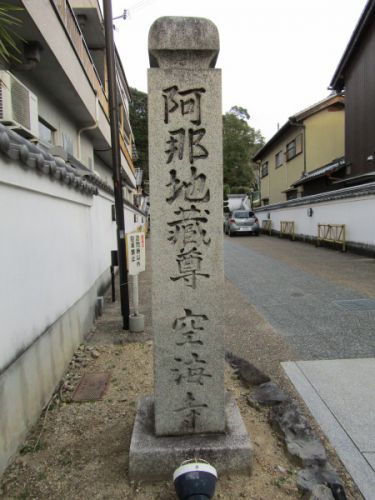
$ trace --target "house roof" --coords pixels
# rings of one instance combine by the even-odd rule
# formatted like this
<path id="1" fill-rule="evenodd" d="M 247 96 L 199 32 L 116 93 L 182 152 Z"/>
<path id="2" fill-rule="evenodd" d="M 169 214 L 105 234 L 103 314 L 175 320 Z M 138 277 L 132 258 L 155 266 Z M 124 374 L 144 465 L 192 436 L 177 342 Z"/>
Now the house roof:
<path id="1" fill-rule="evenodd" d="M 346 166 L 346 162 L 344 157 L 333 160 L 328 164 L 318 168 L 304 175 L 298 180 L 291 185 L 294 187 L 303 184 L 332 173 L 342 169 L 342 168 Z"/>
<path id="2" fill-rule="evenodd" d="M 252 158 L 253 161 L 259 161 L 271 148 L 283 135 L 293 127 L 299 126 L 302 127 L 305 119 L 327 108 L 334 106 L 344 106 L 344 97 L 340 94 L 335 93 L 295 114 L 291 116 L 288 120 L 274 135 Z"/>
<path id="3" fill-rule="evenodd" d="M 361 42 L 364 34 L 370 26 L 373 26 L 375 19 L 375 0 L 369 0 L 363 11 L 359 20 L 353 32 L 348 44 L 337 68 L 332 78 L 329 88 L 341 91 L 345 85 L 345 79 L 344 74 L 348 65 L 351 61 L 355 53 L 357 48 Z"/>

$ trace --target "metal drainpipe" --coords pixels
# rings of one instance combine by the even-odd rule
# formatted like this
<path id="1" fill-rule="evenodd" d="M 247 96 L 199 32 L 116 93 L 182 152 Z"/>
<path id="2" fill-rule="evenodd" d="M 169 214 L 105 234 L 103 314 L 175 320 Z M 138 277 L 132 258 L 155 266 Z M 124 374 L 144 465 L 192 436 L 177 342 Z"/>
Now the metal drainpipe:
<path id="1" fill-rule="evenodd" d="M 77 145 L 77 152 L 78 160 L 82 161 L 81 160 L 81 135 L 84 131 L 91 130 L 97 128 L 98 128 L 99 120 L 99 111 L 98 113 L 99 105 L 99 100 L 97 94 L 96 95 L 96 101 L 95 116 L 95 120 L 94 124 L 90 126 L 84 127 L 78 130 Z"/>

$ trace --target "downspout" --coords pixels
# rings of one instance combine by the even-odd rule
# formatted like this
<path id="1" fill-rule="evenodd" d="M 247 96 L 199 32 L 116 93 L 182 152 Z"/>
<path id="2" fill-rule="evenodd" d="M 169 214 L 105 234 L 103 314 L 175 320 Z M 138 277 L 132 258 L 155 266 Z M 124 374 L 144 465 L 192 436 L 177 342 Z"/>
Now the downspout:
<path id="1" fill-rule="evenodd" d="M 77 145 L 77 152 L 78 160 L 82 161 L 81 156 L 81 134 L 86 131 L 91 130 L 98 128 L 99 122 L 99 101 L 97 93 L 95 96 L 96 100 L 95 105 L 95 122 L 93 125 L 84 127 L 78 130 Z"/>

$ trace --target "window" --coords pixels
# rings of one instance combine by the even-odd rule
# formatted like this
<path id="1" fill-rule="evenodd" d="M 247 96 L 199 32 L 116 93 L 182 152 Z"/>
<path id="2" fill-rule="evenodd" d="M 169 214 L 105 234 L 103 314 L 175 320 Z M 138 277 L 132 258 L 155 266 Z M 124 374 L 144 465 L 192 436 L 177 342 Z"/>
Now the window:
<path id="1" fill-rule="evenodd" d="M 299 134 L 298 136 L 286 145 L 286 161 L 289 161 L 302 152 L 303 148 L 302 147 L 302 134 Z"/>
<path id="2" fill-rule="evenodd" d="M 62 132 L 62 146 L 65 151 L 69 154 L 73 155 L 74 154 L 73 147 L 73 141 L 70 135 L 65 132 Z"/>
<path id="3" fill-rule="evenodd" d="M 254 212 L 244 211 L 236 211 L 234 212 L 233 213 L 233 217 L 237 219 L 241 219 L 241 218 L 245 219 L 249 218 L 254 217 Z"/>
<path id="4" fill-rule="evenodd" d="M 277 168 L 283 165 L 284 161 L 284 155 L 283 151 L 279 151 L 275 156 L 275 167 Z"/>
<path id="5" fill-rule="evenodd" d="M 268 161 L 265 161 L 261 166 L 261 177 L 264 177 L 268 175 Z"/>
<path id="6" fill-rule="evenodd" d="M 289 142 L 286 146 L 286 160 L 288 161 L 295 157 L 296 155 L 296 143 L 295 138 L 293 141 Z"/>
<path id="7" fill-rule="evenodd" d="M 43 119 L 39 117 L 38 128 L 39 126 L 39 137 L 40 141 L 45 143 L 48 144 L 54 144 L 54 138 L 55 132 L 56 130 L 44 120 Z"/>

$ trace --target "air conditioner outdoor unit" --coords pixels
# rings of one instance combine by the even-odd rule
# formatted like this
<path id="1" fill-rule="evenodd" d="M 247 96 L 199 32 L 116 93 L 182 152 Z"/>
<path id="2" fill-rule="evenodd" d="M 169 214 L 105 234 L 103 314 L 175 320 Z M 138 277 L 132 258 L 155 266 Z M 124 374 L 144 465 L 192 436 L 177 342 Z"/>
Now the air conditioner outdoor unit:
<path id="1" fill-rule="evenodd" d="M 8 71 L 0 71 L 0 122 L 11 126 L 15 129 L 25 133 L 26 136 L 38 137 L 39 133 L 38 126 L 38 101 L 36 96 L 22 83 Z"/>

